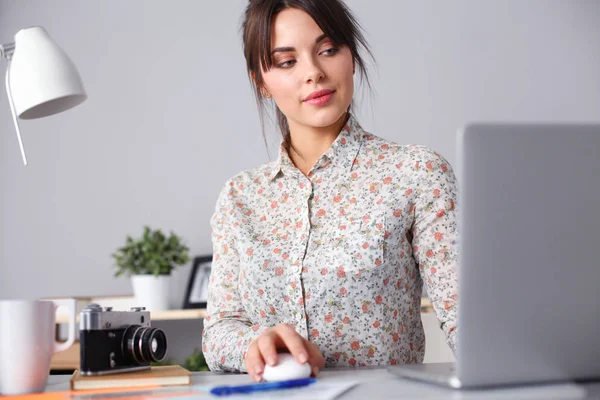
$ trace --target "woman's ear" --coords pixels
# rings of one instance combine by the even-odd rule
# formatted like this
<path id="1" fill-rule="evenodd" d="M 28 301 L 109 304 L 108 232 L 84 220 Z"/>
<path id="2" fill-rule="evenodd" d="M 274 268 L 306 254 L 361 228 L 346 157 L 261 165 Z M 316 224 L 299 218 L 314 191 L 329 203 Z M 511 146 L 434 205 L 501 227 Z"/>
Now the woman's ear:
<path id="1" fill-rule="evenodd" d="M 267 90 L 265 86 L 264 87 L 264 83 L 259 89 L 262 96 L 266 98 L 271 98 L 272 96 Z M 258 86 L 255 73 L 251 71 L 250 74 L 252 81 L 253 79 L 254 84 Z"/>
<path id="2" fill-rule="evenodd" d="M 271 98 L 272 96 L 265 88 L 261 88 L 261 93 L 263 97 L 267 98 Z"/>

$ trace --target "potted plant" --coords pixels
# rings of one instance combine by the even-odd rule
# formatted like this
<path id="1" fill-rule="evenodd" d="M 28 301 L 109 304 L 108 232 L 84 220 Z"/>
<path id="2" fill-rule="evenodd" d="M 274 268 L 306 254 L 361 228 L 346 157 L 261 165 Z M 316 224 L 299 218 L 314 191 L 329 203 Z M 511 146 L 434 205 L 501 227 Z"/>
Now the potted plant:
<path id="1" fill-rule="evenodd" d="M 169 290 L 171 271 L 177 266 L 181 266 L 189 261 L 189 249 L 178 236 L 171 232 L 168 238 L 160 229 L 154 230 L 145 225 L 143 235 L 137 239 L 127 236 L 125 245 L 112 254 L 118 269 L 114 276 L 128 275 L 131 279 L 136 303 L 151 311 L 168 310 Z"/>

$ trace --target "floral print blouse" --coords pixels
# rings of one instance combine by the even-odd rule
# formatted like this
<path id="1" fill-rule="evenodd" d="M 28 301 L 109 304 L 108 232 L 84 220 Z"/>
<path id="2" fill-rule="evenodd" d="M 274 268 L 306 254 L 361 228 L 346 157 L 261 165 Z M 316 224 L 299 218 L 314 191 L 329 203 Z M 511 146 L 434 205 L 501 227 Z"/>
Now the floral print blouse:
<path id="1" fill-rule="evenodd" d="M 203 331 L 203 352 L 211 370 L 245 371 L 244 358 L 248 346 L 265 329 L 281 323 L 291 324 L 300 335 L 319 346 L 327 366 L 365 366 L 423 362 L 425 339 L 420 312 L 423 283 L 451 348 L 455 350 L 457 311 L 457 184 L 450 165 L 443 157 L 424 146 L 394 144 L 364 131 L 352 115 L 337 138 L 306 176 L 294 166 L 286 151 L 281 148 L 278 160 L 239 174 L 228 181 L 220 194 L 211 223 L 214 252 L 209 288 L 208 308 Z"/>

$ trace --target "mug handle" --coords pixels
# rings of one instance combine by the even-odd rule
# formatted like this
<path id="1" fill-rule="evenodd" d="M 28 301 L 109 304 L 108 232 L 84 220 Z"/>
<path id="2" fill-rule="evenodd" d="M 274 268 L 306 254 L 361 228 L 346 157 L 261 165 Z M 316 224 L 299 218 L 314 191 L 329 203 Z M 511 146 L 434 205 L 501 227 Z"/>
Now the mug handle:
<path id="1" fill-rule="evenodd" d="M 76 328 L 76 299 L 61 299 L 59 300 L 51 300 L 55 305 L 55 313 L 58 307 L 63 306 L 69 309 L 69 314 L 68 312 L 69 320 L 68 337 L 65 342 L 59 342 L 55 341 L 54 349 L 54 353 L 66 350 L 72 346 L 75 342 Z"/>

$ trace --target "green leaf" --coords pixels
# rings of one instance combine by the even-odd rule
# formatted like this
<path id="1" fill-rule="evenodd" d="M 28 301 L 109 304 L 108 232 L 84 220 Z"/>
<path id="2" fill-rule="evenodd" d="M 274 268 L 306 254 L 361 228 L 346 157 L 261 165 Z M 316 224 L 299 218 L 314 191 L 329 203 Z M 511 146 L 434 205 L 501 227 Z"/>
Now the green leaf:
<path id="1" fill-rule="evenodd" d="M 175 267 L 183 265 L 192 259 L 189 256 L 189 249 L 183 242 L 180 237 L 171 232 L 168 238 L 160 229 L 153 230 L 149 226 L 145 226 L 141 236 L 135 239 L 127 234 L 124 246 L 119 248 L 111 255 L 117 268 L 115 276 L 145 274 L 151 274 L 157 276 L 162 274 L 166 275 L 170 274 Z"/>
<path id="2" fill-rule="evenodd" d="M 203 353 L 197 347 L 192 354 L 186 358 L 184 363 L 184 367 L 190 371 L 210 371 L 207 364 Z"/>

